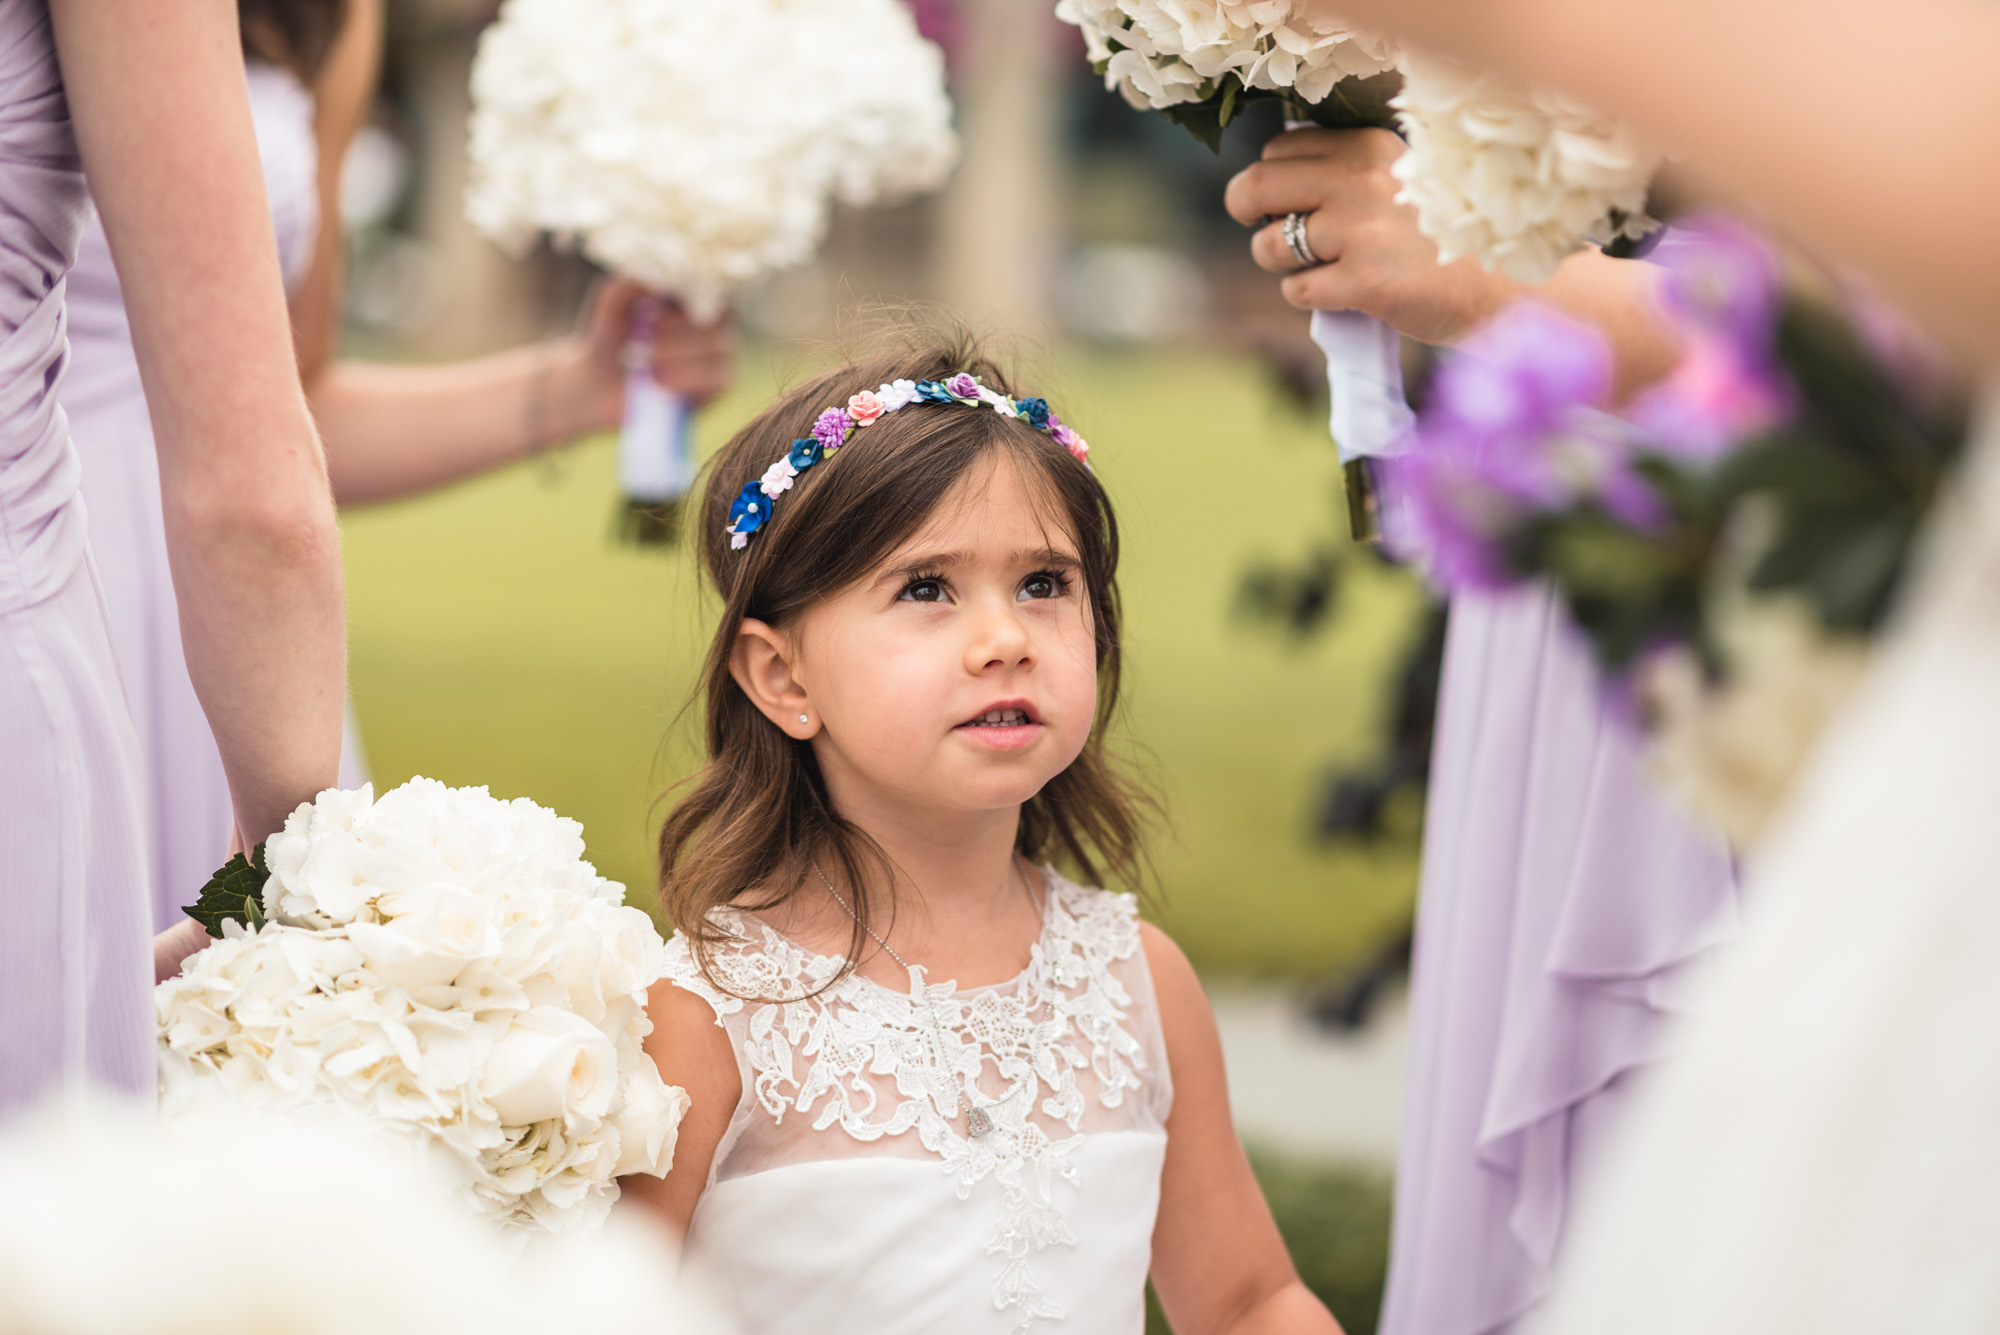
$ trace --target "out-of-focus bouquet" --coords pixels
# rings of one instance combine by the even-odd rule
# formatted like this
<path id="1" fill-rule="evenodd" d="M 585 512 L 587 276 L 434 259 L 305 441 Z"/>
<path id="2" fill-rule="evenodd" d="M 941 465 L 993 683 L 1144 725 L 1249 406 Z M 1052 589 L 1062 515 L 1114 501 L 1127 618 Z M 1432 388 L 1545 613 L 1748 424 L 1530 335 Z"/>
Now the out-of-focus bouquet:
<path id="1" fill-rule="evenodd" d="M 209 1116 L 218 1099 L 260 1112 L 326 1111 L 426 1151 L 477 1209 L 505 1224 L 552 1231 L 600 1221 L 617 1195 L 617 1174 L 668 1172 L 687 1095 L 664 1084 L 641 1044 L 651 1027 L 643 1002 L 663 969 L 664 945 L 650 920 L 584 860 L 580 826 L 524 799 L 500 802 L 481 788 L 454 789 L 419 777 L 375 800 L 371 789 L 327 791 L 289 816 L 284 831 L 220 872 L 191 913 L 222 939 L 187 960 L 182 974 L 156 989 L 163 1119 L 169 1126 Z"/>
<path id="2" fill-rule="evenodd" d="M 620 1217 L 593 1234 L 537 1239 L 525 1248 L 439 1195 L 392 1154 L 314 1120 L 221 1111 L 196 1126 L 157 1127 L 151 1108 L 99 1096 L 54 1101 L 0 1129 L 0 1180 L 7 1182 L 7 1209 L 0 1212 L 0 1332 L 17 1335 L 422 1335 L 471 1330 L 490 1335 L 588 1331 L 596 1335 L 724 1335 L 730 1328 L 675 1273 L 674 1241 L 636 1217 Z"/>
<path id="3" fill-rule="evenodd" d="M 1683 358 L 1668 379 L 1612 411 L 1613 355 L 1600 334 L 1532 302 L 1515 308 L 1440 364 L 1407 451 L 1386 472 L 1392 547 L 1425 566 L 1444 589 L 1493 589 L 1535 579 L 1552 582 L 1605 667 L 1651 712 L 1667 777 L 1740 843 L 1751 843 L 1861 667 L 1867 640 L 1893 608 L 1922 521 L 1967 435 L 1967 397 L 1939 358 L 1885 307 L 1843 280 L 1799 265 L 1789 272 L 1771 247 L 1747 228 L 1721 219 L 1697 219 L 1679 227 L 1660 252 L 1663 307 L 1685 338 Z"/>
<path id="4" fill-rule="evenodd" d="M 605 0 L 582 6 L 563 0 L 505 0 L 497 21 L 484 32 L 473 69 L 468 215 L 478 228 L 515 249 L 546 232 L 614 271 L 683 303 L 698 319 L 715 317 L 747 283 L 811 258 L 824 237 L 833 202 L 873 207 L 942 186 L 957 158 L 942 53 L 919 34 L 903 0 Z M 692 483 L 694 464 L 682 413 L 665 402 L 642 370 L 631 380 L 622 468 L 628 497 L 638 511 L 672 508 Z"/>

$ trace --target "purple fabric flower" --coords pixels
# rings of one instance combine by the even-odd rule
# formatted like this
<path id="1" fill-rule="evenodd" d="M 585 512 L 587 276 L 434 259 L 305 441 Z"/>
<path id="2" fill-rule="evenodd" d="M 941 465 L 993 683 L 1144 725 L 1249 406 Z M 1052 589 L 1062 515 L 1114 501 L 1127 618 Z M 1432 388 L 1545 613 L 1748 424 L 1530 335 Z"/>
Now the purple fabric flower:
<path id="1" fill-rule="evenodd" d="M 974 378 L 968 373 L 962 372 L 954 375 L 944 382 L 944 388 L 956 398 L 964 400 L 974 399 L 978 397 L 979 388 Z"/>
<path id="2" fill-rule="evenodd" d="M 830 452 L 839 449 L 845 441 L 851 419 L 844 408 L 826 410 L 815 422 L 811 429 L 811 436 L 820 443 L 823 451 Z"/>

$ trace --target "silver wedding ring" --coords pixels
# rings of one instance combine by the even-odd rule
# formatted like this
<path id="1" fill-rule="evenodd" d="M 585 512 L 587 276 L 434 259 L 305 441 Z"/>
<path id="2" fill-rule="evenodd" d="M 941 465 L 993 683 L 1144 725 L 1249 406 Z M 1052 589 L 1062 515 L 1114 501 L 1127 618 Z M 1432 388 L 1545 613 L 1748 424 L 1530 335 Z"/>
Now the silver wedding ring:
<path id="1" fill-rule="evenodd" d="M 1282 235 L 1285 242 L 1302 267 L 1314 267 L 1323 262 L 1312 250 L 1307 237 L 1307 222 L 1310 215 L 1296 212 L 1285 215 L 1282 224 Z"/>

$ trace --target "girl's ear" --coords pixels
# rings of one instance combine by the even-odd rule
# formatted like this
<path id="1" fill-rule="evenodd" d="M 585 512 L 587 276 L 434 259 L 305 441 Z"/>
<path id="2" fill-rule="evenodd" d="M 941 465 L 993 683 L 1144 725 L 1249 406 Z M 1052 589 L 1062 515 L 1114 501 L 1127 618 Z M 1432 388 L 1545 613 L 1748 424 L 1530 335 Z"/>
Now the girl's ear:
<path id="1" fill-rule="evenodd" d="M 746 618 L 740 623 L 728 665 L 732 676 L 749 700 L 779 728 L 798 740 L 810 739 L 821 726 L 804 686 L 796 679 L 791 661 L 792 647 L 786 637 L 759 619 Z"/>

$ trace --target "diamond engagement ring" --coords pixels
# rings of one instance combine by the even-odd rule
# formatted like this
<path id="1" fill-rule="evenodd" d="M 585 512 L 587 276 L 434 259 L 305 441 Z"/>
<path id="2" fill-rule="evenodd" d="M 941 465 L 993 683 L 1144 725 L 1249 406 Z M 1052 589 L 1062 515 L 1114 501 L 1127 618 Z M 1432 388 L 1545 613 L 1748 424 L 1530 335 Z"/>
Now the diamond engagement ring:
<path id="1" fill-rule="evenodd" d="M 1307 237 L 1307 222 L 1310 214 L 1293 212 L 1285 215 L 1282 224 L 1282 235 L 1285 242 L 1302 267 L 1313 267 L 1324 263 L 1312 250 Z"/>

